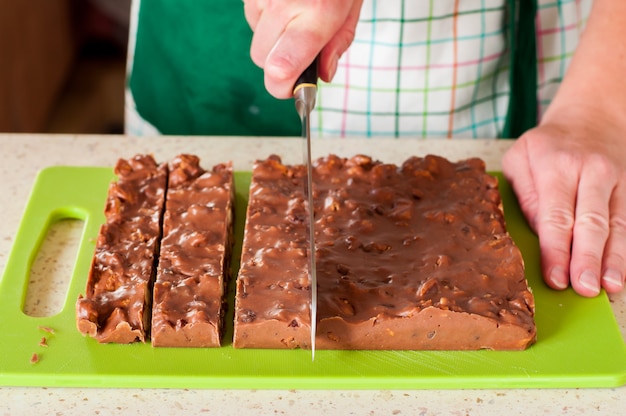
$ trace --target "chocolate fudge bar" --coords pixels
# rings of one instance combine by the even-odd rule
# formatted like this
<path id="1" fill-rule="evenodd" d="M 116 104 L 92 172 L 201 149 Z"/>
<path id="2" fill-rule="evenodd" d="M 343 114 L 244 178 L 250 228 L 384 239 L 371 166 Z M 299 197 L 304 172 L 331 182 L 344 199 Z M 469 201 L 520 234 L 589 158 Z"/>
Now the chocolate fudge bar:
<path id="1" fill-rule="evenodd" d="M 308 274 L 308 251 L 306 235 L 306 215 L 304 193 L 304 176 L 306 172 L 303 166 L 285 166 L 277 155 L 254 164 L 250 188 L 240 268 L 237 280 L 233 347 L 238 348 L 310 348 L 310 280 Z"/>
<path id="2" fill-rule="evenodd" d="M 169 178 L 158 269 L 154 290 L 152 321 L 152 345 L 162 347 L 220 347 L 225 285 L 228 279 L 230 253 L 232 238 L 234 188 L 232 168 L 230 164 L 220 164 L 207 171 L 200 167 L 198 157 L 191 155 L 180 155 L 169 163 Z"/>
<path id="3" fill-rule="evenodd" d="M 145 340 L 149 334 L 150 325 L 151 287 L 156 268 L 155 263 L 160 237 L 160 223 L 164 204 L 167 175 L 167 166 L 157 164 L 151 155 L 138 155 L 131 159 L 119 159 L 114 170 L 119 179 L 110 185 L 105 208 L 106 222 L 101 226 L 87 282 L 85 295 L 78 298 L 76 305 L 77 327 L 81 333 L 92 337 L 102 343 L 128 343 Z"/>
<path id="4" fill-rule="evenodd" d="M 486 173 L 484 163 L 477 158 L 454 163 L 437 156 L 411 157 L 401 166 L 382 163 L 361 155 L 346 160 L 332 155 L 316 161 L 314 169 L 314 196 L 316 255 L 318 286 L 317 349 L 472 350 L 478 349 L 515 350 L 525 349 L 535 341 L 534 299 L 526 281 L 521 253 L 507 232 L 496 178 Z M 237 285 L 234 346 L 240 348 L 309 348 L 310 314 L 310 284 L 307 273 L 302 174 L 302 166 L 284 166 L 276 156 L 256 164 L 253 172 L 240 275 Z"/>

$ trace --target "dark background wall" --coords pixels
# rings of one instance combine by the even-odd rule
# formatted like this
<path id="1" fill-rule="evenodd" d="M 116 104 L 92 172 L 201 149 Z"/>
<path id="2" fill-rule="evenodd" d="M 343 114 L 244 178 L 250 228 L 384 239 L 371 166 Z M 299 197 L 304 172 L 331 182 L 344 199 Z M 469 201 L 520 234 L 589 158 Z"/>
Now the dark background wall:
<path id="1" fill-rule="evenodd" d="M 67 133 L 122 133 L 123 127 L 124 91 L 130 0 L 0 0 L 0 132 Z"/>

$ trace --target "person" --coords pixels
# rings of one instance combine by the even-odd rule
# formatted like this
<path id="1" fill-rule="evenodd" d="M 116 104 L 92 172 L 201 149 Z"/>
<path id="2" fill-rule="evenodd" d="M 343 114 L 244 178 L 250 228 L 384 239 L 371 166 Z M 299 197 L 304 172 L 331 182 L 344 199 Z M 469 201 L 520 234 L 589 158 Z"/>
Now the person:
<path id="1" fill-rule="evenodd" d="M 250 60 L 260 69 L 265 90 L 276 99 L 290 98 L 296 77 L 319 55 L 320 88 L 311 130 L 327 135 L 446 137 L 519 137 L 503 157 L 503 170 L 518 198 L 522 211 L 539 237 L 544 279 L 550 287 L 561 290 L 571 285 L 581 296 L 596 296 L 602 288 L 611 293 L 623 291 L 626 267 L 626 137 L 626 86 L 619 77 L 626 69 L 626 2 L 570 0 L 489 0 L 478 3 L 466 0 L 415 1 L 389 0 L 312 0 L 304 3 L 285 0 L 244 0 L 244 16 L 252 31 L 249 49 Z M 241 85 L 247 96 L 231 103 L 232 97 L 218 94 L 221 106 L 216 110 L 208 94 L 183 102 L 188 114 L 197 102 L 206 119 L 207 101 L 211 110 L 228 113 L 225 123 L 238 122 L 238 135 L 251 129 L 262 134 L 275 122 L 270 114 L 284 114 L 284 100 L 270 101 L 251 84 L 255 69 L 222 62 L 211 61 L 218 75 L 227 67 L 227 86 L 210 90 L 242 95 Z M 129 79 L 140 114 L 159 123 L 158 129 L 167 133 L 175 123 L 156 118 L 154 95 L 142 100 L 142 93 L 151 89 L 144 72 Z M 283 119 L 271 134 L 299 135 L 298 124 L 287 126 Z M 236 47 L 232 35 L 242 36 L 241 27 L 231 20 L 219 29 L 229 31 L 230 47 Z M 220 134 L 224 127 L 214 122 L 204 128 L 190 131 Z M 209 14 L 226 13 L 232 5 L 216 8 L 214 3 Z M 553 51 L 555 40 L 564 48 L 560 54 Z M 547 27 L 556 21 L 555 31 Z M 237 108 L 247 108 L 245 116 Z M 587 22 L 582 16 L 589 9 Z"/>

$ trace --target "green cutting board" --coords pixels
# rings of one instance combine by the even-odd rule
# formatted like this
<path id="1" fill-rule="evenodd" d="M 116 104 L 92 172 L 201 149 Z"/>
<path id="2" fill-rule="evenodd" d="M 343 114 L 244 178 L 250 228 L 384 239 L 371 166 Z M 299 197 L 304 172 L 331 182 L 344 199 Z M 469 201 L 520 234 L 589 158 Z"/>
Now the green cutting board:
<path id="1" fill-rule="evenodd" d="M 317 351 L 314 363 L 308 350 L 237 350 L 232 348 L 232 323 L 227 327 L 224 347 L 212 349 L 153 348 L 150 344 L 102 345 L 92 339 L 83 337 L 75 328 L 74 304 L 79 294 L 84 292 L 87 274 L 100 224 L 104 221 L 103 211 L 108 185 L 114 176 L 110 168 L 50 167 L 40 172 L 33 188 L 0 284 L 0 385 L 42 386 L 184 388 L 325 389 L 397 389 L 613 387 L 626 384 L 626 349 L 605 293 L 593 299 L 582 298 L 570 290 L 560 292 L 549 290 L 540 278 L 538 242 L 525 223 L 509 186 L 499 174 L 507 223 L 511 234 L 523 252 L 527 268 L 527 277 L 536 297 L 537 343 L 524 352 L 471 351 L 467 352 L 430 351 Z M 31 265 L 50 226 L 60 219 L 78 219 L 84 221 L 84 229 L 63 309 L 55 316 L 39 318 L 27 316 L 23 311 Z M 250 173 L 236 173 L 237 198 L 235 259 L 239 258 Z M 233 285 L 231 284 L 227 322 L 232 322 Z M 45 349 L 38 346 L 41 336 L 47 336 L 49 346 Z M 40 361 L 34 364 L 30 362 L 33 352 L 39 353 Z M 54 328 L 54 335 L 41 331 L 42 326 Z"/>

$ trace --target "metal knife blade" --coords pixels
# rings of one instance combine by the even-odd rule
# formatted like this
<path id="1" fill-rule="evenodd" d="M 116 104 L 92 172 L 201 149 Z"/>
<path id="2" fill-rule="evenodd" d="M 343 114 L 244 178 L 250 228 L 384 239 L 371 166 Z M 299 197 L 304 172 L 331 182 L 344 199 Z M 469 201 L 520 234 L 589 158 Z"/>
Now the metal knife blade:
<path id="1" fill-rule="evenodd" d="M 293 93 L 295 100 L 295 106 L 302 122 L 303 152 L 303 160 L 305 167 L 305 175 L 304 188 L 308 221 L 306 229 L 309 247 L 309 273 L 311 292 L 311 302 L 310 306 L 311 318 L 311 345 L 312 361 L 315 357 L 315 342 L 317 322 L 317 283 L 315 253 L 313 196 L 312 195 L 312 173 L 311 150 L 310 117 L 316 101 L 318 73 L 318 57 L 313 62 L 302 74 L 295 83 Z"/>

